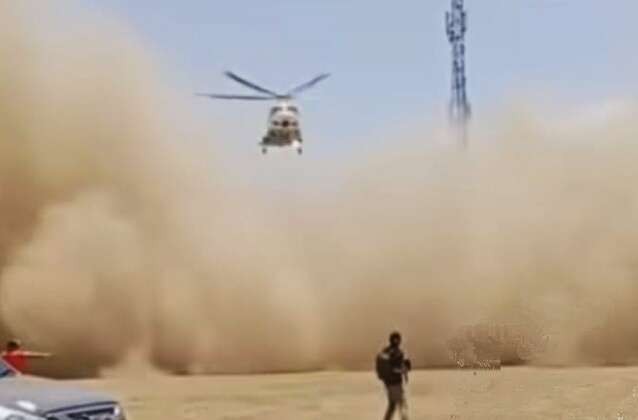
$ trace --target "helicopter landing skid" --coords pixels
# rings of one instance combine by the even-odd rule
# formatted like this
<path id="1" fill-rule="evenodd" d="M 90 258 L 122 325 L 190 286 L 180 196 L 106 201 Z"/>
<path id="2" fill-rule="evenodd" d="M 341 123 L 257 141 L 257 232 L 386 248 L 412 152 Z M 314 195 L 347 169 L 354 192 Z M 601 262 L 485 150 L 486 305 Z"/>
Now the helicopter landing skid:
<path id="1" fill-rule="evenodd" d="M 299 155 L 303 154 L 303 149 L 302 145 L 303 141 L 302 139 L 297 139 L 291 142 L 280 142 L 274 141 L 264 138 L 262 142 L 258 144 L 261 148 L 262 154 L 267 154 L 268 148 L 273 147 L 294 147 Z"/>

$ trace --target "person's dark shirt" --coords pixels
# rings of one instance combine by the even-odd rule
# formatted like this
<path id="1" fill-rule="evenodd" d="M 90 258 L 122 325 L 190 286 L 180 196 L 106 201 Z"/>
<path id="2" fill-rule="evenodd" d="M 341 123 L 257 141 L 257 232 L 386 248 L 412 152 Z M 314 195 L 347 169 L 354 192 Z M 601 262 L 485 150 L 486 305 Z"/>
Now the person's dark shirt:
<path id="1" fill-rule="evenodd" d="M 401 385 L 403 382 L 403 376 L 406 369 L 407 368 L 405 356 L 403 352 L 399 347 L 388 346 L 382 350 L 382 354 L 388 359 L 388 363 L 391 369 L 387 377 L 384 381 L 386 385 Z"/>

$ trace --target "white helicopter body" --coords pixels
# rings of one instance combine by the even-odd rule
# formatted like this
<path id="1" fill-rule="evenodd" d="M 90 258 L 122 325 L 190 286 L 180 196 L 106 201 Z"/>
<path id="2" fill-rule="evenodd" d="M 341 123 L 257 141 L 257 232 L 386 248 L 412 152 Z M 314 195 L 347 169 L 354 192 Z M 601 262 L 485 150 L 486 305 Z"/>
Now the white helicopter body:
<path id="1" fill-rule="evenodd" d="M 303 141 L 301 133 L 299 108 L 288 100 L 281 100 L 278 104 L 272 107 L 268 119 L 268 126 L 267 133 L 264 135 L 260 144 L 263 153 L 266 153 L 268 147 L 294 147 L 301 155 Z"/>
<path id="2" fill-rule="evenodd" d="M 267 153 L 268 147 L 294 147 L 301 155 L 303 142 L 300 125 L 300 115 L 299 108 L 294 104 L 293 99 L 302 92 L 312 87 L 329 76 L 329 74 L 322 74 L 307 82 L 292 89 L 285 94 L 279 94 L 240 77 L 231 72 L 226 72 L 225 75 L 235 81 L 247 87 L 260 93 L 260 95 L 231 95 L 209 94 L 197 94 L 203 96 L 216 99 L 263 101 L 275 100 L 276 104 L 269 111 L 267 131 L 259 144 L 263 154 Z"/>

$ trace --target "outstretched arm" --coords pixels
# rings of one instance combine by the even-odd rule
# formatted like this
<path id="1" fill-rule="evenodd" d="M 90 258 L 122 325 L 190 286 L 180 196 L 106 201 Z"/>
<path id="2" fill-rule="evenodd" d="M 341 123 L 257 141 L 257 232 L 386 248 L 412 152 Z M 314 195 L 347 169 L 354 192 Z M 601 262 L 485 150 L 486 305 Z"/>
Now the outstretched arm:
<path id="1" fill-rule="evenodd" d="M 29 351 L 25 351 L 21 354 L 25 357 L 33 359 L 37 359 L 48 358 L 52 357 L 52 353 L 40 352 Z"/>

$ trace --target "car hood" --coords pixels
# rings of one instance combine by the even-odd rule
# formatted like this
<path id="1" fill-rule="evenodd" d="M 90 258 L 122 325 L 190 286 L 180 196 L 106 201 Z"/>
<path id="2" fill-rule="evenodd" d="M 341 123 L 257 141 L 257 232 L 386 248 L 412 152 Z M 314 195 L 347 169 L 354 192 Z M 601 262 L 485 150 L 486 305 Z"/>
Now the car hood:
<path id="1" fill-rule="evenodd" d="M 36 409 L 38 414 L 40 414 L 59 409 L 94 404 L 114 404 L 115 400 L 107 395 L 95 392 L 72 388 L 65 385 L 59 382 L 21 376 L 17 377 L 0 379 L 0 405 L 25 411 L 25 406 L 31 405 Z"/>

